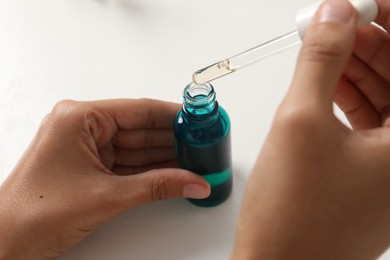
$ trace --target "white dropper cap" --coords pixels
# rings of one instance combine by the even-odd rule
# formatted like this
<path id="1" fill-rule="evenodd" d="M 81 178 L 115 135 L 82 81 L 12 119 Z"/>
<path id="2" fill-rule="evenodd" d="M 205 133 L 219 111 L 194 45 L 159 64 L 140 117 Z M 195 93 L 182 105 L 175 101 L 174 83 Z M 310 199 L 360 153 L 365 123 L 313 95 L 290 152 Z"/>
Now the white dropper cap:
<path id="1" fill-rule="evenodd" d="M 349 0 L 356 10 L 357 14 L 357 25 L 360 26 L 367 24 L 373 21 L 377 16 L 379 10 L 377 4 L 375 0 Z M 303 39 L 306 32 L 310 24 L 311 20 L 318 8 L 322 3 L 322 2 L 308 6 L 302 9 L 297 12 L 296 19 L 296 27 L 298 32 L 301 39 Z"/>

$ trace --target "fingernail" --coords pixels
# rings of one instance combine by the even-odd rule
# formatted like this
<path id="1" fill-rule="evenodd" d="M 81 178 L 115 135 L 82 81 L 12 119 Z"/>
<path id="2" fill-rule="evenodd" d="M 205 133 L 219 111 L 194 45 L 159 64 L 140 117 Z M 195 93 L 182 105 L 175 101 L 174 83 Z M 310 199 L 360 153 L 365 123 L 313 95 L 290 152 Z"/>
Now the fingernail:
<path id="1" fill-rule="evenodd" d="M 184 186 L 183 191 L 183 197 L 188 198 L 200 199 L 208 197 L 210 193 L 210 189 L 207 187 L 197 184 L 188 184 Z"/>
<path id="2" fill-rule="evenodd" d="M 350 4 L 348 0 L 328 0 L 321 5 L 319 19 L 319 23 L 331 22 L 336 23 L 348 23 L 352 17 L 354 9 L 352 5 Z"/>

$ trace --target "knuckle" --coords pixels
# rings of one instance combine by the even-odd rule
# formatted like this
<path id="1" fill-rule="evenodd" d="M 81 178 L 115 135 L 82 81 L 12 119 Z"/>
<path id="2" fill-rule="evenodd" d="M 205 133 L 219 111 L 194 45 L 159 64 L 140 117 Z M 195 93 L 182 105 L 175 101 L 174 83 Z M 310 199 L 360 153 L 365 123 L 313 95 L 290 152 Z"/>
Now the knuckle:
<path id="1" fill-rule="evenodd" d="M 315 40 L 317 41 L 311 41 L 306 44 L 304 49 L 303 50 L 303 57 L 310 60 L 317 61 L 321 61 L 325 59 L 333 59 L 339 57 L 342 53 L 339 51 L 342 45 L 338 42 L 330 41 L 319 41 Z"/>
<path id="2" fill-rule="evenodd" d="M 168 198 L 170 194 L 169 193 L 169 189 L 168 180 L 164 177 L 162 175 L 151 180 L 150 185 L 150 198 L 152 202 L 157 201 L 159 201 Z"/>
<path id="3" fill-rule="evenodd" d="M 91 131 L 97 128 L 96 115 L 98 114 L 96 110 L 87 102 L 83 102 L 71 100 L 62 100 L 57 103 L 54 107 L 52 111 L 49 115 L 49 119 L 50 117 L 54 123 L 61 124 L 62 126 L 67 125 L 77 125 L 84 128 L 86 130 Z"/>
<path id="4" fill-rule="evenodd" d="M 286 107 L 279 109 L 275 118 L 274 125 L 275 125 L 284 129 L 293 130 L 298 130 L 296 129 L 302 130 L 304 129 L 311 130 L 318 127 L 319 115 L 314 108 L 312 108 L 309 106 L 297 105 L 299 106 L 292 106 Z"/>
<path id="5" fill-rule="evenodd" d="M 349 42 L 348 33 L 342 31 L 337 28 L 331 28 L 336 25 L 328 24 L 323 24 L 319 26 L 318 30 L 313 30 L 304 42 L 301 54 L 303 58 L 314 62 L 328 60 L 333 60 L 337 59 L 337 61 L 340 56 L 344 56 L 349 45 L 348 42 Z"/>
<path id="6" fill-rule="evenodd" d="M 141 98 L 137 100 L 140 102 L 140 103 L 145 112 L 146 113 L 150 113 L 152 107 L 155 106 L 157 101 L 153 99 L 147 98 Z"/>
<path id="7" fill-rule="evenodd" d="M 68 121 L 68 120 L 73 118 L 79 114 L 80 114 L 81 108 L 82 107 L 81 102 L 79 102 L 71 100 L 60 100 L 54 107 L 51 113 L 50 112 L 50 117 L 59 120 L 64 120 Z"/>
<path id="8" fill-rule="evenodd" d="M 145 105 L 150 105 L 154 103 L 156 100 L 149 98 L 141 98 L 138 100 L 142 103 L 147 104 Z"/>
<path id="9" fill-rule="evenodd" d="M 60 113 L 65 112 L 72 108 L 73 108 L 78 105 L 79 102 L 72 100 L 62 100 L 58 102 L 57 102 L 53 109 L 53 113 L 54 112 Z"/>
<path id="10" fill-rule="evenodd" d="M 156 106 L 156 105 L 158 101 L 153 99 L 147 98 L 141 98 L 139 100 L 142 105 L 143 109 L 143 115 L 147 120 L 145 125 L 151 128 L 154 128 L 156 125 L 156 119 L 154 115 L 153 114 L 153 107 Z"/>

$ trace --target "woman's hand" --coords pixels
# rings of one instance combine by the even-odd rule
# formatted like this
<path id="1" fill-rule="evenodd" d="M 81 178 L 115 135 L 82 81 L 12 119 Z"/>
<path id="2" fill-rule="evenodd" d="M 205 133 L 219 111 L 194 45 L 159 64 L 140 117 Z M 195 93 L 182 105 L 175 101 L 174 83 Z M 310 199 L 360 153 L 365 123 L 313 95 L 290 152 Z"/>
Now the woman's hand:
<path id="1" fill-rule="evenodd" d="M 358 30 L 353 53 L 348 62 L 344 73 L 344 78 L 339 83 L 336 90 L 335 101 L 345 114 L 355 130 L 374 128 L 382 126 L 385 121 L 390 115 L 390 37 L 389 33 L 390 27 L 390 3 L 386 0 L 377 0 L 379 7 L 379 13 L 376 22 L 385 29 L 383 30 L 374 25 L 368 25 Z"/>
<path id="2" fill-rule="evenodd" d="M 44 120 L 35 138 L 21 160 L 8 178 L 2 185 L 0 191 L 0 259 L 33 259 L 57 256 L 84 238 L 100 225 L 130 208 L 143 204 L 164 199 L 184 197 L 195 198 L 203 198 L 208 196 L 210 191 L 209 185 L 202 177 L 180 169 L 174 169 L 176 162 L 173 133 L 171 128 L 174 116 L 181 107 L 177 104 L 145 99 L 141 100 L 116 100 L 89 102 L 64 101 L 59 103 Z"/>
<path id="3" fill-rule="evenodd" d="M 232 258 L 241 260 L 256 259 L 374 259 L 390 246 L 390 127 L 390 39 L 388 33 L 369 25 L 360 31 L 355 44 L 356 16 L 353 7 L 345 0 L 329 0 L 322 5 L 305 37 L 291 88 L 277 113 L 271 130 L 249 181 L 238 223 L 236 241 Z M 380 11 L 377 21 L 386 30 L 390 30 L 390 1 L 378 0 Z M 368 129 L 353 131 L 345 126 L 334 116 L 332 103 L 335 98 L 355 129 Z M 355 45 L 355 55 L 351 55 Z"/>

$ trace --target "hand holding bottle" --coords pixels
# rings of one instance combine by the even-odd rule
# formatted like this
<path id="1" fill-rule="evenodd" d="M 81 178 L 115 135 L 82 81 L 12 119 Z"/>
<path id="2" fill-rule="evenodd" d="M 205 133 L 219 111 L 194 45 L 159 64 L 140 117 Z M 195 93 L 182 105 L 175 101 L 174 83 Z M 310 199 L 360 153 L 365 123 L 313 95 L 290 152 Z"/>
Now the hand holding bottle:
<path id="1" fill-rule="evenodd" d="M 196 198 L 206 198 L 210 192 L 210 187 L 202 177 L 187 171 L 171 168 L 176 166 L 176 160 L 172 128 L 172 121 L 180 107 L 179 105 L 160 101 L 142 99 L 144 100 L 118 100 L 87 102 L 64 101 L 59 103 L 43 122 L 33 142 L 7 180 L 0 187 L 0 259 L 38 259 L 57 256 L 65 251 L 84 238 L 100 225 L 132 207 L 158 200 L 181 197 Z"/>
<path id="2" fill-rule="evenodd" d="M 389 115 L 390 99 L 390 38 L 387 32 L 372 26 L 367 26 L 358 32 L 356 41 L 355 12 L 347 0 L 329 0 L 322 5 L 305 37 L 292 85 L 277 113 L 271 130 L 249 181 L 239 219 L 232 259 L 374 259 L 390 246 L 390 242 L 390 127 Z M 390 1 L 378 0 L 380 11 L 377 21 L 385 30 L 390 31 Z M 333 114 L 332 103 L 334 97 L 356 130 L 352 130 L 342 124 Z"/>

